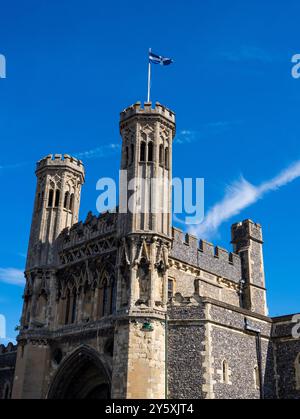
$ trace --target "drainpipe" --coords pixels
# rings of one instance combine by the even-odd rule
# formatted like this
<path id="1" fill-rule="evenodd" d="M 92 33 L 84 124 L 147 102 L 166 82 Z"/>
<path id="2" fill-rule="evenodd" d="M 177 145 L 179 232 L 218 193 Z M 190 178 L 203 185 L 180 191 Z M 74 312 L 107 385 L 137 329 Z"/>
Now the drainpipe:
<path id="1" fill-rule="evenodd" d="M 259 374 L 260 394 L 260 398 L 263 399 L 265 398 L 264 392 L 263 381 L 262 360 L 262 356 L 261 335 L 261 330 L 250 325 L 247 318 L 245 318 L 245 330 L 250 332 L 254 334 L 256 337 L 256 345 L 257 361 Z"/>
<path id="2" fill-rule="evenodd" d="M 242 308 L 246 308 L 244 303 L 245 295 L 244 297 L 245 287 L 246 281 L 242 279 L 241 279 L 239 283 L 239 288 L 238 292 L 239 296 L 240 306 Z"/>

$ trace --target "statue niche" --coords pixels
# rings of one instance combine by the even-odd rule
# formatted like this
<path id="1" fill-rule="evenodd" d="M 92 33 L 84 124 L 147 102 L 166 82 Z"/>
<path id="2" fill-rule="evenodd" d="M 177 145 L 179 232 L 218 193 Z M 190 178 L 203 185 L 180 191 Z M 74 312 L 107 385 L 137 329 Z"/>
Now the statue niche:
<path id="1" fill-rule="evenodd" d="M 129 288 L 130 276 L 129 267 L 126 263 L 124 260 L 120 267 L 121 285 L 121 306 L 124 307 L 128 305 L 130 286 Z"/>
<path id="2" fill-rule="evenodd" d="M 34 322 L 36 326 L 41 327 L 45 326 L 46 323 L 47 313 L 48 297 L 45 291 L 46 290 L 42 290 L 38 297 L 36 307 L 35 317 Z"/>
<path id="3" fill-rule="evenodd" d="M 148 305 L 149 300 L 150 296 L 150 277 L 149 264 L 145 258 L 141 258 L 137 273 L 139 285 L 139 300 L 137 301 L 137 305 L 139 305 L 143 304 Z"/>

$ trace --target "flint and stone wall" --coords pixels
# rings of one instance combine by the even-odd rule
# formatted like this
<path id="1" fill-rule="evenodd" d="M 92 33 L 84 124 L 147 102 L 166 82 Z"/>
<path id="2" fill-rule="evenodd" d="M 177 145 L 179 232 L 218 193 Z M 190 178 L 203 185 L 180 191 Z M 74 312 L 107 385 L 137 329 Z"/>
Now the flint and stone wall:
<path id="1" fill-rule="evenodd" d="M 278 398 L 285 399 L 300 399 L 300 339 L 299 332 L 300 330 L 299 323 L 293 322 L 293 316 L 287 316 L 274 319 L 273 336 L 277 378 L 277 392 Z"/>
<path id="2" fill-rule="evenodd" d="M 204 320 L 205 316 L 203 306 L 194 306 L 186 307 L 170 305 L 168 312 L 169 319 L 168 326 L 168 394 L 170 399 L 201 399 L 205 397 L 205 392 L 202 390 L 205 383 L 205 370 L 204 366 L 205 356 L 205 325 Z"/>

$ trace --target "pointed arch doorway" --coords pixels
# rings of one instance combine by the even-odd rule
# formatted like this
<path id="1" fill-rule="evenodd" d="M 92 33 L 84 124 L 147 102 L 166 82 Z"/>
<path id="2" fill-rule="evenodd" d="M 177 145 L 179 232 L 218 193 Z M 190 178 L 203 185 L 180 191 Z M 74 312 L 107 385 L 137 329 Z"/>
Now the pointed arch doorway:
<path id="1" fill-rule="evenodd" d="M 50 387 L 47 398 L 50 399 L 110 399 L 111 389 L 111 373 L 106 361 L 93 348 L 86 346 L 82 346 L 77 349 L 62 363 L 57 372 Z"/>

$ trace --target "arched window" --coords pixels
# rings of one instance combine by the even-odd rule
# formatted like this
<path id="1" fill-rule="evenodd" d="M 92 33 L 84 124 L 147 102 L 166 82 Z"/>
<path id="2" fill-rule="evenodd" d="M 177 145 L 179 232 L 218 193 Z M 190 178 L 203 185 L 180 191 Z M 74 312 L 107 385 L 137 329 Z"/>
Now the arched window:
<path id="1" fill-rule="evenodd" d="M 74 287 L 73 292 L 72 306 L 71 319 L 71 323 L 75 323 L 76 319 L 77 302 L 77 293 L 75 288 Z"/>
<path id="2" fill-rule="evenodd" d="M 48 202 L 48 206 L 51 207 L 53 206 L 54 190 L 52 189 L 50 189 L 49 194 Z"/>
<path id="3" fill-rule="evenodd" d="M 255 366 L 254 369 L 254 385 L 256 390 L 259 390 L 260 388 L 260 377 L 259 370 L 258 366 Z"/>
<path id="4" fill-rule="evenodd" d="M 145 142 L 141 142 L 140 157 L 140 161 L 144 162 L 146 158 L 146 144 Z"/>
<path id="5" fill-rule="evenodd" d="M 70 290 L 67 290 L 66 298 L 66 302 L 65 317 L 65 324 L 68 324 L 69 322 L 70 306 Z"/>
<path id="6" fill-rule="evenodd" d="M 129 149 L 127 145 L 126 147 L 125 155 L 126 159 L 126 166 L 128 166 L 129 162 Z"/>
<path id="7" fill-rule="evenodd" d="M 116 301 L 117 293 L 116 280 L 113 280 L 111 294 L 111 300 L 110 309 L 110 313 L 113 314 L 116 312 Z"/>
<path id="8" fill-rule="evenodd" d="M 70 199 L 69 210 L 72 211 L 73 211 L 74 207 L 74 194 L 71 194 Z"/>
<path id="9" fill-rule="evenodd" d="M 84 317 L 86 321 L 89 321 L 92 315 L 92 290 L 88 282 L 86 282 L 84 288 L 84 300 L 83 307 Z"/>
<path id="10" fill-rule="evenodd" d="M 169 150 L 168 146 L 165 150 L 165 168 L 168 169 L 169 169 Z"/>
<path id="11" fill-rule="evenodd" d="M 65 193 L 64 204 L 64 208 L 67 209 L 68 209 L 69 203 L 69 199 L 70 195 L 69 192 L 67 192 Z"/>
<path id="12" fill-rule="evenodd" d="M 103 303 L 102 308 L 103 306 L 103 311 L 102 315 L 103 317 L 109 314 L 110 312 L 110 307 L 108 307 L 109 303 L 109 288 L 107 284 L 106 282 L 103 288 Z"/>
<path id="13" fill-rule="evenodd" d="M 58 190 L 56 190 L 55 201 L 55 207 L 58 207 L 60 202 L 60 191 Z"/>
<path id="14" fill-rule="evenodd" d="M 151 142 L 149 142 L 148 147 L 148 161 L 151 162 L 153 161 L 153 143 Z"/>
<path id="15" fill-rule="evenodd" d="M 222 365 L 222 381 L 223 383 L 228 384 L 229 380 L 229 377 L 228 364 L 226 360 L 223 360 Z"/>
<path id="16" fill-rule="evenodd" d="M 299 390 L 300 390 L 300 353 L 299 353 L 296 359 L 295 363 L 295 367 L 296 383 L 296 389 Z"/>
<path id="17" fill-rule="evenodd" d="M 168 279 L 168 300 L 171 300 L 173 298 L 174 294 L 174 283 L 173 279 Z"/>
<path id="18" fill-rule="evenodd" d="M 135 153 L 134 150 L 134 146 L 135 145 L 131 144 L 131 165 L 134 161 L 134 157 Z"/>
<path id="19" fill-rule="evenodd" d="M 162 166 L 164 162 L 164 148 L 162 144 L 161 143 L 159 150 L 159 162 Z"/>

